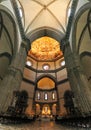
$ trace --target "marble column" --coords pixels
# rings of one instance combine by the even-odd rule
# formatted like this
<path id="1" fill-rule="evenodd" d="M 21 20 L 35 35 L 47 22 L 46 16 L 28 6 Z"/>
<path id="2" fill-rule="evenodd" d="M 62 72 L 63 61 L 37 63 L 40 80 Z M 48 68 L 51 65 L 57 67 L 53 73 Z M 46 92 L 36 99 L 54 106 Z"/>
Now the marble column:
<path id="1" fill-rule="evenodd" d="M 12 62 L 10 66 L 7 74 L 3 80 L 0 85 L 0 113 L 4 113 L 7 112 L 8 107 L 11 105 L 13 94 L 13 92 L 19 90 L 23 75 L 23 71 L 24 69 L 27 56 L 27 50 L 26 52 L 27 44 L 29 44 L 25 41 L 24 40 L 21 44 L 21 46 L 19 52 L 18 51 L 14 57 L 13 56 Z"/>
<path id="2" fill-rule="evenodd" d="M 66 41 L 65 45 L 64 56 L 66 64 L 67 71 L 68 75 L 69 83 L 70 81 L 71 88 L 74 94 L 75 103 L 74 105 L 78 108 L 80 112 L 83 116 L 90 115 L 91 115 L 91 90 L 89 86 L 90 86 L 85 75 L 80 62 L 79 57 L 76 53 L 72 52 L 68 41 L 67 43 Z"/>

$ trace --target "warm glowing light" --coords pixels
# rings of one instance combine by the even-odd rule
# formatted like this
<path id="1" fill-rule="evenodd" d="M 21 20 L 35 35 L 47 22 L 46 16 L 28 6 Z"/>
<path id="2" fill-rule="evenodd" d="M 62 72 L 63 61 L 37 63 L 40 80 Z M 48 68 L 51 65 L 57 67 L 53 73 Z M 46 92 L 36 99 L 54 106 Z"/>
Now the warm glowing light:
<path id="1" fill-rule="evenodd" d="M 55 98 L 55 93 L 53 91 L 52 96 L 53 101 Z"/>
<path id="2" fill-rule="evenodd" d="M 31 55 L 38 59 L 39 60 L 52 60 L 63 55 L 61 49 L 60 51 L 60 46 L 59 42 L 52 38 L 46 36 L 41 38 L 40 38 L 34 41 L 31 45 L 31 50 L 29 51 L 29 55 Z"/>
<path id="3" fill-rule="evenodd" d="M 50 107 L 48 105 L 44 105 L 42 110 L 42 114 L 45 115 L 50 115 L 51 114 Z"/>
<path id="4" fill-rule="evenodd" d="M 37 87 L 40 89 L 45 90 L 49 90 L 55 88 L 55 82 L 51 79 L 47 77 L 43 77 L 45 78 L 40 79 L 37 84 Z"/>
<path id="5" fill-rule="evenodd" d="M 46 101 L 48 99 L 48 95 L 49 94 L 45 93 L 44 98 Z"/>

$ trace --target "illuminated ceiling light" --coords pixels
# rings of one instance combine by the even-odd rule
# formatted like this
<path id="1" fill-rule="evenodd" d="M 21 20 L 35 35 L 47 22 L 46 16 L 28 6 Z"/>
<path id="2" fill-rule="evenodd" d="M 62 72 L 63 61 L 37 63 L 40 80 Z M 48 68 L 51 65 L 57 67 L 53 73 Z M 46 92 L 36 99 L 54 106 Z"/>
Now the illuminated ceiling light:
<path id="1" fill-rule="evenodd" d="M 65 61 L 62 61 L 61 64 L 61 66 L 65 66 Z"/>
<path id="2" fill-rule="evenodd" d="M 32 62 L 28 60 L 27 59 L 26 65 L 28 66 L 32 66 Z"/>

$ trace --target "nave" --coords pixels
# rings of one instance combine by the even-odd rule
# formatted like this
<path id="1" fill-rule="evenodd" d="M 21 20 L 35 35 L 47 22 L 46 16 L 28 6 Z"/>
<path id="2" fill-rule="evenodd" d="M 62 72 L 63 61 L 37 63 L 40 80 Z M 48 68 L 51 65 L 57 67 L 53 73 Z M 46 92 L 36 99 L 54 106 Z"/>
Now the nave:
<path id="1" fill-rule="evenodd" d="M 41 0 L 22 0 L 0 0 L 0 130 L 65 130 L 78 130 L 91 128 L 91 43 L 91 0 L 45 0 L 47 1 Z M 47 121 L 41 120 L 41 117 L 49 117 L 47 118 L 53 117 L 53 120 L 48 119 Z M 66 123 L 60 119 L 69 120 Z M 26 116 L 29 121 L 26 125 Z M 35 118 L 39 118 L 36 122 Z M 59 123 L 55 122 L 54 120 L 58 121 Z M 32 118 L 34 121 L 32 122 Z"/>

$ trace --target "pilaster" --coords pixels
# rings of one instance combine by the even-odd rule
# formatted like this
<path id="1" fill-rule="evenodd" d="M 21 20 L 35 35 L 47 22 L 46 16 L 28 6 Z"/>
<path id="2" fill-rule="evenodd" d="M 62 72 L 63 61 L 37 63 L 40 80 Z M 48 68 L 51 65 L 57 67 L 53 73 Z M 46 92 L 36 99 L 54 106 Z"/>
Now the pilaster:
<path id="1" fill-rule="evenodd" d="M 68 76 L 69 81 L 71 86 L 72 91 L 74 92 L 75 104 L 74 104 L 78 109 L 83 116 L 91 114 L 91 90 L 89 86 L 89 82 L 88 82 L 86 77 L 84 73 L 80 62 L 79 57 L 77 54 L 72 52 L 68 41 L 67 43 L 66 41 L 65 46 L 64 54 L 66 65 Z"/>
<path id="2" fill-rule="evenodd" d="M 27 55 L 26 49 L 27 48 L 23 45 L 26 44 L 26 47 L 28 43 L 25 41 L 24 40 L 21 44 L 21 46 L 19 52 L 17 52 L 16 56 L 15 56 L 13 60 L 12 58 L 12 62 L 9 68 L 8 73 L 3 80 L 0 85 L 0 113 L 5 113 L 8 109 L 8 108 L 11 104 L 13 96 L 13 92 L 19 90 L 23 75 L 23 72 L 24 68 Z"/>

